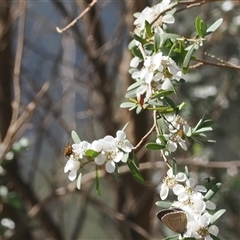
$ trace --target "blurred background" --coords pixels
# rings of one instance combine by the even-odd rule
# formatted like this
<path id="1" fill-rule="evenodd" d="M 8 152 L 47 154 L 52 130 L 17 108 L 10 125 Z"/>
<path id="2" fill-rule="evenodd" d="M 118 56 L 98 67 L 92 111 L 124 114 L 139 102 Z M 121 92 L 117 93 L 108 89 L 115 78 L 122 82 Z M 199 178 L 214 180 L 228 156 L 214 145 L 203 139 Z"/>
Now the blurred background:
<path id="1" fill-rule="evenodd" d="M 76 182 L 71 183 L 63 170 L 67 160 L 62 153 L 63 148 L 71 142 L 71 131 L 75 130 L 83 140 L 92 141 L 108 134 L 113 135 L 128 122 L 127 137 L 135 146 L 147 132 L 152 124 L 151 116 L 144 111 L 138 115 L 125 109 L 120 109 L 119 105 L 126 100 L 124 96 L 127 88 L 132 82 L 128 72 L 129 64 L 132 56 L 127 47 L 131 39 L 129 34 L 133 29 L 133 14 L 158 1 L 140 0 L 98 0 L 89 12 L 71 28 L 61 33 L 56 32 L 56 27 L 63 28 L 81 13 L 91 1 L 85 0 L 78 1 L 46 0 L 16 1 L 0 0 L 0 157 L 2 164 L 0 171 L 0 229 L 1 239 L 160 239 L 172 234 L 156 219 L 156 214 L 159 209 L 154 203 L 159 200 L 159 185 L 167 170 L 162 158 L 156 152 L 147 152 L 143 146 L 137 153 L 141 164 L 140 168 L 145 180 L 144 185 L 138 184 L 124 166 L 120 168 L 120 181 L 100 170 L 101 197 L 96 194 L 94 165 L 83 170 L 82 191 L 76 190 Z M 197 144 L 191 145 L 188 152 L 178 151 L 175 156 L 181 171 L 187 163 L 190 170 L 195 172 L 201 181 L 210 176 L 214 177 L 213 182 L 223 182 L 221 190 L 214 198 L 218 209 L 224 208 L 228 211 L 216 222 L 220 229 L 219 239 L 238 240 L 240 235 L 240 179 L 239 175 L 240 159 L 240 62 L 240 1 L 216 1 L 210 0 L 201 5 L 186 9 L 187 4 L 182 1 L 175 16 L 176 20 L 174 25 L 170 26 L 169 31 L 173 30 L 186 37 L 190 37 L 194 30 L 195 17 L 199 16 L 210 26 L 213 22 L 222 17 L 225 21 L 196 54 L 204 63 L 201 67 L 198 62 L 191 61 L 192 71 L 186 77 L 186 83 L 179 88 L 177 102 L 188 102 L 182 114 L 188 121 L 189 125 L 195 126 L 200 118 L 212 118 L 219 127 L 208 137 L 217 143 L 207 143 L 203 146 Z M 216 58 L 236 65 L 231 68 Z"/>

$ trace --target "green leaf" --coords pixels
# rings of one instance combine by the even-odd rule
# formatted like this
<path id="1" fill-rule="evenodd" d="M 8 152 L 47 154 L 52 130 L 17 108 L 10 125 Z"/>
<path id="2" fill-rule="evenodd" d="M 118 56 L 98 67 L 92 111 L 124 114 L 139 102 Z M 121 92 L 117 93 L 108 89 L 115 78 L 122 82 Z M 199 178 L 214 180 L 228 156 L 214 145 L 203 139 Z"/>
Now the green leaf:
<path id="1" fill-rule="evenodd" d="M 143 38 L 142 38 L 139 36 L 135 34 L 131 34 L 133 38 L 139 42 L 143 45 L 147 43 L 147 41 Z"/>
<path id="2" fill-rule="evenodd" d="M 211 33 L 217 30 L 218 27 L 219 29 L 219 27 L 222 23 L 223 22 L 223 18 L 218 19 L 216 22 L 215 22 L 207 29 L 207 33 Z"/>
<path id="3" fill-rule="evenodd" d="M 118 165 L 116 163 L 115 165 L 115 169 L 114 174 L 117 181 L 120 181 L 121 179 L 118 169 Z"/>
<path id="4" fill-rule="evenodd" d="M 183 66 L 183 68 L 188 68 L 190 60 L 191 60 L 191 57 L 194 50 L 194 45 L 192 45 L 190 49 L 188 51 L 184 59 Z"/>
<path id="5" fill-rule="evenodd" d="M 121 108 L 129 108 L 137 106 L 136 105 L 136 103 L 130 102 L 125 102 L 121 104 L 120 107 Z"/>
<path id="6" fill-rule="evenodd" d="M 188 168 L 189 167 L 185 166 L 185 172 L 187 176 L 188 179 L 190 177 Z"/>
<path id="7" fill-rule="evenodd" d="M 136 109 L 136 114 L 138 114 L 142 111 L 142 107 L 140 106 L 139 105 Z"/>
<path id="8" fill-rule="evenodd" d="M 195 21 L 195 26 L 196 32 L 197 32 L 200 37 L 201 35 L 201 27 L 200 22 L 201 20 L 198 16 Z"/>
<path id="9" fill-rule="evenodd" d="M 77 189 L 81 190 L 79 189 L 81 189 L 81 183 L 82 173 L 80 173 L 77 179 Z"/>
<path id="10" fill-rule="evenodd" d="M 177 175 L 177 163 L 174 157 L 172 160 L 172 163 L 173 175 Z"/>
<path id="11" fill-rule="evenodd" d="M 173 235 L 175 236 L 171 236 L 163 239 L 164 240 L 179 240 L 179 235 Z"/>
<path id="12" fill-rule="evenodd" d="M 201 118 L 193 130 L 193 132 L 198 129 L 203 120 L 203 118 Z"/>
<path id="13" fill-rule="evenodd" d="M 155 33 L 154 36 L 154 48 L 155 52 L 158 52 L 159 47 L 160 49 L 160 44 L 161 40 L 160 35 L 157 33 Z"/>
<path id="14" fill-rule="evenodd" d="M 152 99 L 163 97 L 167 96 L 175 92 L 172 90 L 161 90 L 156 93 L 152 95 Z"/>
<path id="15" fill-rule="evenodd" d="M 194 130 L 194 134 L 197 133 L 199 133 L 211 131 L 213 130 L 213 127 L 204 127 L 206 128 L 201 128 L 195 131 Z"/>
<path id="16" fill-rule="evenodd" d="M 148 39 L 151 39 L 153 35 L 150 23 L 149 22 L 145 20 L 145 26 L 146 34 Z"/>
<path id="17" fill-rule="evenodd" d="M 213 224 L 227 211 L 224 209 L 222 209 L 218 211 L 211 217 L 211 224 Z"/>
<path id="18" fill-rule="evenodd" d="M 155 204 L 159 207 L 165 209 L 169 209 L 172 205 L 173 203 L 172 202 L 164 201 L 157 201 Z"/>
<path id="19" fill-rule="evenodd" d="M 95 172 L 96 186 L 96 190 L 99 196 L 101 196 L 100 185 L 99 180 L 98 169 L 97 166 Z"/>
<path id="20" fill-rule="evenodd" d="M 144 183 L 144 180 L 141 174 L 133 162 L 129 159 L 128 158 L 127 164 L 133 176 L 138 182 L 143 183 Z"/>
<path id="21" fill-rule="evenodd" d="M 176 106 L 174 102 L 171 98 L 167 97 L 164 97 L 163 102 L 167 105 L 173 108 L 177 107 Z"/>
<path id="22" fill-rule="evenodd" d="M 210 200 L 219 190 L 222 184 L 220 183 L 218 183 L 212 187 L 205 195 L 204 199 L 206 200 Z"/>
<path id="23" fill-rule="evenodd" d="M 133 55 L 140 58 L 141 59 L 143 59 L 142 53 L 141 52 L 137 46 L 136 46 L 132 48 L 131 51 Z"/>
<path id="24" fill-rule="evenodd" d="M 199 128 L 207 127 L 215 125 L 214 124 L 214 122 L 210 119 L 206 120 L 205 121 L 201 123 Z"/>
<path id="25" fill-rule="evenodd" d="M 92 158 L 94 158 L 99 155 L 99 152 L 97 152 L 91 149 L 89 149 L 85 151 L 86 156 Z"/>
<path id="26" fill-rule="evenodd" d="M 73 142 L 77 144 L 81 142 L 81 141 L 78 135 L 75 131 L 72 131 L 71 134 L 71 136 L 73 140 Z"/>
<path id="27" fill-rule="evenodd" d="M 196 240 L 196 238 L 188 237 L 184 238 L 181 239 L 183 240 Z"/>
<path id="28" fill-rule="evenodd" d="M 148 143 L 144 146 L 149 150 L 158 150 L 163 149 L 167 146 L 163 145 L 159 145 L 158 143 L 150 142 L 152 143 Z"/>
<path id="29" fill-rule="evenodd" d="M 129 91 L 138 87 L 144 83 L 146 81 L 139 80 L 138 81 L 130 85 L 127 89 L 127 91 Z"/>
<path id="30" fill-rule="evenodd" d="M 139 159 L 138 159 L 136 154 L 133 152 L 132 151 L 133 159 L 133 160 L 135 164 L 137 167 L 138 169 L 139 167 Z"/>
<path id="31" fill-rule="evenodd" d="M 207 31 L 207 27 L 206 23 L 202 20 L 200 22 L 201 33 L 200 37 L 204 37 L 205 36 Z"/>
<path id="32" fill-rule="evenodd" d="M 221 240 L 219 238 L 211 234 L 209 235 L 211 236 L 213 240 Z"/>
<path id="33" fill-rule="evenodd" d="M 158 107 L 152 108 L 154 107 L 149 107 L 146 109 L 151 110 L 158 110 L 156 111 L 160 114 L 164 114 L 171 113 L 175 112 L 176 109 L 175 108 L 167 107 Z"/>

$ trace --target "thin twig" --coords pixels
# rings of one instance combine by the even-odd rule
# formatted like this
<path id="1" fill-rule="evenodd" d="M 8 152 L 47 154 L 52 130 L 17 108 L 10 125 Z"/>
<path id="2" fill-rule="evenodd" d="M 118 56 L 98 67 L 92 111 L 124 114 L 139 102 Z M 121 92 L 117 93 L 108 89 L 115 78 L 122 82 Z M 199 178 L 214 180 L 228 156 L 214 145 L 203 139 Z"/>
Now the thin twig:
<path id="1" fill-rule="evenodd" d="M 23 52 L 24 38 L 25 20 L 26 10 L 26 4 L 25 0 L 20 0 L 19 3 L 20 14 L 19 19 L 18 33 L 17 40 L 17 45 L 16 56 L 14 66 L 13 82 L 14 94 L 14 100 L 12 105 L 13 109 L 12 118 L 12 123 L 13 123 L 17 120 L 18 114 L 21 98 L 20 79 L 20 73 L 22 56 Z"/>
<path id="2" fill-rule="evenodd" d="M 0 145 L 0 164 L 1 164 L 3 160 L 5 155 L 9 150 L 10 149 L 13 142 L 18 138 L 20 133 L 22 133 L 22 128 L 25 123 L 30 120 L 31 117 L 34 110 L 35 110 L 39 103 L 42 97 L 49 87 L 49 83 L 45 83 L 41 89 L 36 96 L 34 100 L 30 103 L 28 105 L 22 114 L 18 118 L 15 122 L 11 124 L 9 128 L 6 136 L 3 141 Z"/>
<path id="3" fill-rule="evenodd" d="M 134 148 L 135 150 L 138 149 L 143 142 L 155 129 L 155 123 L 154 123 L 150 130 L 147 132 L 148 133 L 144 135 L 139 142 Z"/>
<path id="4" fill-rule="evenodd" d="M 65 27 L 61 29 L 58 27 L 56 27 L 57 32 L 62 33 L 67 30 L 71 27 L 75 25 L 79 19 L 80 20 L 89 10 L 90 12 L 90 10 L 97 2 L 97 0 L 93 0 L 80 15 L 71 22 Z"/>

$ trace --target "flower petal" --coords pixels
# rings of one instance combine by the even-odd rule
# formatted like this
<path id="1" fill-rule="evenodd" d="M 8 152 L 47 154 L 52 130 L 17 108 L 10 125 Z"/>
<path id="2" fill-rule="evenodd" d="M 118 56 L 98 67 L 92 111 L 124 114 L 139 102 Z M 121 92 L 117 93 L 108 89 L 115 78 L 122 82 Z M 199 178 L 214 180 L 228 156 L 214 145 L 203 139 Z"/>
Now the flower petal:
<path id="1" fill-rule="evenodd" d="M 109 173 L 113 173 L 115 170 L 115 165 L 114 161 L 109 161 L 107 162 L 105 168 L 106 166 L 106 171 Z"/>

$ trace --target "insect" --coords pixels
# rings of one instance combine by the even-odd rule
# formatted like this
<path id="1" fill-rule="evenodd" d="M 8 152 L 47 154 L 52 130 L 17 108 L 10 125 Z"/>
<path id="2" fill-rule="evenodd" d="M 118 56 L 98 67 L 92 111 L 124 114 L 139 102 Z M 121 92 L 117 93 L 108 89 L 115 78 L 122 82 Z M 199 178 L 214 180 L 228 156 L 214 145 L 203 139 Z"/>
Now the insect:
<path id="1" fill-rule="evenodd" d="M 183 235 L 186 230 L 187 224 L 187 216 L 185 212 L 181 209 L 177 208 L 173 208 L 173 209 L 162 210 L 157 213 L 157 216 L 161 222 L 167 226 L 167 227 L 173 231 L 182 235 Z"/>
<path id="2" fill-rule="evenodd" d="M 70 155 L 73 153 L 73 149 L 71 145 L 67 144 L 63 150 L 63 153 L 65 157 L 69 159 Z"/>

